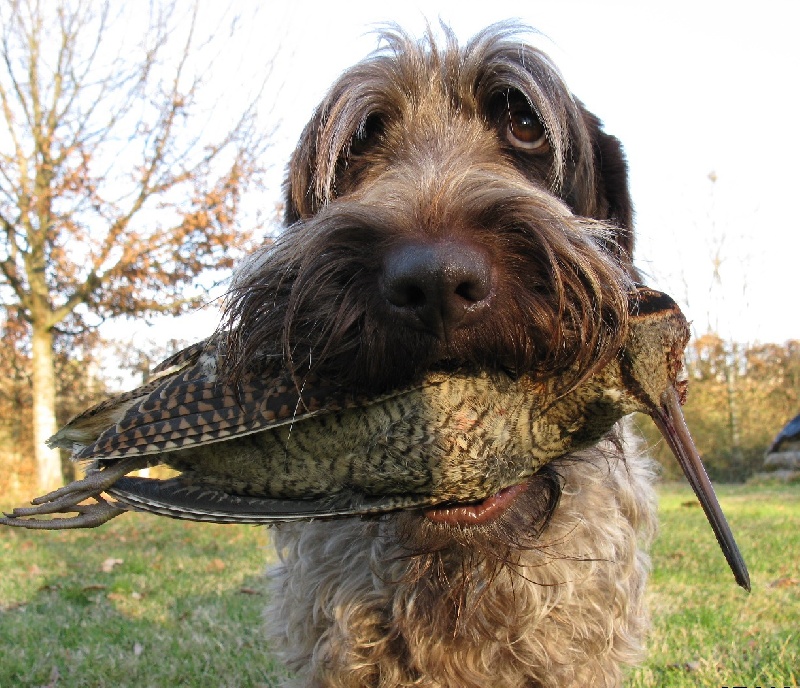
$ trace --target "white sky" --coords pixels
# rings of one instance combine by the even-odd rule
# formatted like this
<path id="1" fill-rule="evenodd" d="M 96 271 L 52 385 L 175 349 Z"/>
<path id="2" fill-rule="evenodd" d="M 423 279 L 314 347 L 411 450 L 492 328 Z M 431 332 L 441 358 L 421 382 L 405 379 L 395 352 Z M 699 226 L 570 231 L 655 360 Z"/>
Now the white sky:
<path id="1" fill-rule="evenodd" d="M 659 3 L 643 2 L 500 0 L 470 4 L 463 0 L 416 2 L 318 2 L 294 0 L 286 5 L 253 0 L 253 13 L 233 38 L 237 48 L 244 49 L 252 66 L 264 64 L 277 52 L 276 70 L 264 98 L 268 122 L 279 123 L 272 150 L 273 180 L 261 206 L 269 210 L 280 200 L 279 182 L 283 168 L 305 122 L 336 76 L 375 47 L 374 24 L 393 21 L 419 35 L 427 19 L 436 24 L 441 17 L 463 41 L 491 22 L 515 17 L 543 32 L 538 44 L 555 59 L 572 91 L 605 122 L 607 131 L 622 139 L 629 159 L 632 192 L 637 213 L 637 263 L 649 283 L 679 299 L 698 333 L 709 327 L 741 342 L 772 341 L 800 338 L 797 273 L 800 268 L 800 221 L 791 209 L 800 191 L 800 38 L 800 3 L 767 0 L 757 3 L 707 1 Z M 203 337 L 216 326 L 215 312 L 148 329 L 144 336 L 155 339 Z M 715 281 L 715 255 L 721 260 Z"/>

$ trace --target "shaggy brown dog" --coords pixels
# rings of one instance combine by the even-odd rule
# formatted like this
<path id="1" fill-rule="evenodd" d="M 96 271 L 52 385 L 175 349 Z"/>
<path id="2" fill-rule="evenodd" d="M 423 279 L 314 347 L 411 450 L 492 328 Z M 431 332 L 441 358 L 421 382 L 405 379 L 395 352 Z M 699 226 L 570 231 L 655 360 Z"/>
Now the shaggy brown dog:
<path id="1" fill-rule="evenodd" d="M 284 355 L 299 380 L 311 369 L 352 388 L 375 392 L 405 384 L 433 369 L 467 368 L 562 379 L 565 390 L 606 362 L 620 347 L 632 277 L 632 213 L 621 146 L 571 94 L 547 56 L 521 42 L 512 26 L 489 27 L 461 49 L 449 32 L 442 46 L 430 35 L 418 43 L 397 29 L 384 33 L 386 47 L 346 72 L 333 87 L 304 132 L 289 169 L 287 228 L 276 244 L 253 258 L 237 275 L 230 311 L 229 374 L 235 377 L 252 372 L 254 362 Z M 300 686 L 477 688 L 620 685 L 623 665 L 637 660 L 648 621 L 642 598 L 649 562 L 644 550 L 656 526 L 651 467 L 617 431 L 595 448 L 554 461 L 521 486 L 476 504 L 454 505 L 381 517 L 278 526 L 275 538 L 280 557 L 268 619 L 270 637 Z M 264 350 L 265 342 L 283 341 L 283 351 Z"/>

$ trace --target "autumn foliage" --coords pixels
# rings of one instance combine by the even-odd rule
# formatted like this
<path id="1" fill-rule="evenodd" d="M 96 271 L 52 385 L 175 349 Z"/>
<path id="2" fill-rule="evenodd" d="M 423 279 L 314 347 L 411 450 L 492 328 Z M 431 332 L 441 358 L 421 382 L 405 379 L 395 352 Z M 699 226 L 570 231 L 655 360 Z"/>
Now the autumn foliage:
<path id="1" fill-rule="evenodd" d="M 141 5 L 101 0 L 63 0 L 41 3 L 36 0 L 13 0 L 0 4 L 0 298 L 24 359 L 31 398 L 30 421 L 40 489 L 49 489 L 62 482 L 59 454 L 44 445 L 56 427 L 58 346 L 80 350 L 76 339 L 107 318 L 158 313 L 177 314 L 205 299 L 207 291 L 228 270 L 252 237 L 251 227 L 240 222 L 242 195 L 258 186 L 266 140 L 258 128 L 254 99 L 229 109 L 224 94 L 205 94 L 212 40 L 198 36 L 198 6 L 166 0 Z"/>
<path id="2" fill-rule="evenodd" d="M 765 451 L 784 424 L 800 411 L 800 340 L 791 340 L 782 345 L 774 343 L 746 345 L 729 342 L 711 332 L 691 340 L 686 353 L 686 363 L 689 376 L 689 394 L 684 410 L 689 427 L 712 479 L 732 481 L 743 480 L 762 470 Z M 680 471 L 668 448 L 658 441 L 658 434 L 644 418 L 639 424 L 653 445 L 655 454 L 662 464 L 666 477 L 679 477 Z"/>

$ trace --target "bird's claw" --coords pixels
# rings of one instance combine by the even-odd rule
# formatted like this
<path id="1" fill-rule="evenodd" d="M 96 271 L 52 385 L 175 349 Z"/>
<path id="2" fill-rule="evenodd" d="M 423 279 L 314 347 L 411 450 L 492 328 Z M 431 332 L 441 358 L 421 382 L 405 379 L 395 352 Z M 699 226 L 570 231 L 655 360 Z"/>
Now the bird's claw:
<path id="1" fill-rule="evenodd" d="M 63 509 L 55 509 L 49 508 L 45 511 L 40 511 L 36 508 L 26 508 L 14 509 L 11 513 L 0 519 L 0 524 L 31 529 L 58 530 L 96 527 L 127 511 L 114 506 L 99 495 L 95 495 L 93 504 L 73 504 Z M 32 516 L 47 513 L 72 513 L 72 511 L 80 515 L 67 518 L 39 519 Z"/>
<path id="2" fill-rule="evenodd" d="M 146 461 L 139 457 L 132 457 L 98 470 L 90 470 L 84 478 L 30 501 L 34 506 L 17 508 L 0 519 L 0 525 L 38 529 L 59 530 L 64 529 L 96 527 L 119 515 L 127 510 L 110 503 L 103 498 L 100 493 L 109 488 L 120 478 L 132 471 L 146 466 Z M 67 518 L 40 519 L 36 517 L 58 513 L 76 513 L 79 515 Z M 93 504 L 80 504 L 89 499 L 95 500 Z"/>

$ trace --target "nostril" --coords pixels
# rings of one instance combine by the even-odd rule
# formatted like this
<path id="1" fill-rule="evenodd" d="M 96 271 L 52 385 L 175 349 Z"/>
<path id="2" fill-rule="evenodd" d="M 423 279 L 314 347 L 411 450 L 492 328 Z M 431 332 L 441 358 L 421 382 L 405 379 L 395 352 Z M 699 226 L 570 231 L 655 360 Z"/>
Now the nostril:
<path id="1" fill-rule="evenodd" d="M 461 283 L 457 286 L 454 293 L 462 299 L 471 303 L 477 303 L 484 300 L 489 294 L 491 286 L 490 274 L 489 270 L 482 270 L 480 274 L 475 278 Z"/>
<path id="2" fill-rule="evenodd" d="M 389 280 L 389 288 L 385 290 L 387 300 L 393 305 L 400 307 L 404 307 L 415 308 L 424 305 L 426 300 L 425 292 L 417 284 L 401 281 L 403 280 Z"/>

